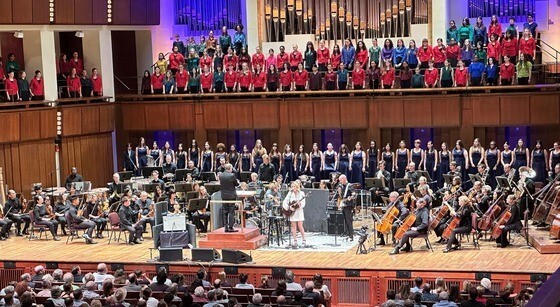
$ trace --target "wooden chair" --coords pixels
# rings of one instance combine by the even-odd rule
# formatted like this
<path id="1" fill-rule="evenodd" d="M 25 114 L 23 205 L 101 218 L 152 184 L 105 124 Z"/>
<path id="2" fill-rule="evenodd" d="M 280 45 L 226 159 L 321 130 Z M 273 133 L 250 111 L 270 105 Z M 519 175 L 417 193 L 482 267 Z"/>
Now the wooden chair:
<path id="1" fill-rule="evenodd" d="M 255 291 L 255 293 L 260 293 L 263 297 L 267 296 L 271 296 L 275 289 L 270 289 L 256 288 Z"/>
<path id="2" fill-rule="evenodd" d="M 127 231 L 120 227 L 120 219 L 117 212 L 111 212 L 108 217 L 110 225 L 109 230 L 110 232 L 109 237 L 108 244 L 110 244 L 112 240 L 117 240 L 115 241 L 120 242 L 121 238 L 121 233 L 122 235 L 124 231 L 124 241 L 128 243 L 127 236 Z M 116 232 L 118 232 L 118 237 L 116 233 Z"/>
<path id="3" fill-rule="evenodd" d="M 251 295 L 251 296 L 255 293 L 255 289 L 245 288 L 237 288 L 233 287 L 232 290 L 231 294 L 247 295 Z"/>

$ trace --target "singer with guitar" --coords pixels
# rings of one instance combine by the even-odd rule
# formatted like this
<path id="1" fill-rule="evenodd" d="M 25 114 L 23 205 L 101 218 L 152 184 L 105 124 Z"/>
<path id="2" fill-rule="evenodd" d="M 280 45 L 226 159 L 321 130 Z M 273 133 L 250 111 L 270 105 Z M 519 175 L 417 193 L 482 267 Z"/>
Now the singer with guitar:
<path id="1" fill-rule="evenodd" d="M 290 215 L 289 218 L 291 226 L 291 232 L 293 236 L 293 242 L 292 247 L 297 248 L 297 229 L 301 233 L 302 241 L 302 246 L 305 247 L 306 246 L 305 233 L 303 225 L 304 217 L 304 213 L 303 209 L 305 206 L 305 193 L 301 189 L 300 185 L 298 181 L 291 182 L 291 187 L 290 191 L 284 199 L 282 206 L 286 215 L 287 215 L 288 210 Z"/>
<path id="2" fill-rule="evenodd" d="M 338 179 L 339 181 L 337 187 L 338 209 L 342 210 L 346 231 L 347 234 L 350 241 L 353 241 L 354 230 L 353 227 L 353 218 L 355 203 L 355 194 L 354 190 L 352 186 L 348 181 L 346 175 L 340 175 Z"/>

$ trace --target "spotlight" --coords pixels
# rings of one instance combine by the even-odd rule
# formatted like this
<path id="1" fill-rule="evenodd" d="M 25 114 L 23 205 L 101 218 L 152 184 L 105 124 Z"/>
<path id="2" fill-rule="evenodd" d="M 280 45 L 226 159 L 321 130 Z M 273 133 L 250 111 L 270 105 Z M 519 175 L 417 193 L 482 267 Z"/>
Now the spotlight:
<path id="1" fill-rule="evenodd" d="M 15 38 L 22 39 L 24 37 L 24 33 L 21 31 L 16 31 L 15 33 L 14 31 L 14 36 Z"/>
<path id="2" fill-rule="evenodd" d="M 84 37 L 84 33 L 80 30 L 78 30 L 77 32 L 76 30 L 75 36 L 79 38 L 83 38 Z"/>

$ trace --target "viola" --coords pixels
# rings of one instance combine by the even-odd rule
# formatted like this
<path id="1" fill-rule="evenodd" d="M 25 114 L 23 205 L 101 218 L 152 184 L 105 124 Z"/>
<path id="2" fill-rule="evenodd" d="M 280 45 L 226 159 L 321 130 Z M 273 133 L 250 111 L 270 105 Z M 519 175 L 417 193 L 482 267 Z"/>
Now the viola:
<path id="1" fill-rule="evenodd" d="M 508 207 L 508 209 L 501 214 L 499 218 L 495 221 L 492 230 L 491 238 L 496 239 L 501 235 L 503 230 L 499 226 L 505 225 L 512 215 L 510 207 Z"/>
<path id="2" fill-rule="evenodd" d="M 378 224 L 376 230 L 380 233 L 386 234 L 390 231 L 394 220 L 398 216 L 399 212 L 398 208 L 393 204 L 388 209 L 385 213 L 380 224 Z"/>

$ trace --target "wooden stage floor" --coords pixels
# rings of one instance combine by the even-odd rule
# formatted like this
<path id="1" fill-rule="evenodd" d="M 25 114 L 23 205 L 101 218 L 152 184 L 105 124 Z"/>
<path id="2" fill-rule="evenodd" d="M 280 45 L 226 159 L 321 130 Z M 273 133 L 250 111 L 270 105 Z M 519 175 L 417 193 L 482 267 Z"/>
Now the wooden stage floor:
<path id="1" fill-rule="evenodd" d="M 521 249 L 525 244 L 525 239 L 518 235 L 513 235 L 513 246 L 504 249 L 496 248 L 493 242 L 480 240 L 481 248 L 476 251 L 470 242 L 463 242 L 464 250 L 454 251 L 446 254 L 442 253 L 443 245 L 435 244 L 433 253 L 426 249 L 422 240 L 414 240 L 415 251 L 407 254 L 389 255 L 391 247 L 386 246 L 366 254 L 356 255 L 357 245 L 345 253 L 334 252 L 258 250 L 252 252 L 254 264 L 250 266 L 265 267 L 318 268 L 386 270 L 469 272 L 475 271 L 513 273 L 552 273 L 560 266 L 560 254 L 541 254 L 534 249 Z M 121 242 L 108 244 L 107 238 L 99 240 L 99 245 L 86 245 L 81 238 L 67 245 L 65 236 L 60 242 L 40 240 L 29 241 L 24 237 L 12 237 L 8 240 L 0 242 L 0 261 L 89 262 L 95 263 L 102 262 L 146 263 L 150 258 L 151 239 L 146 239 L 143 244 L 130 246 Z M 184 258 L 190 258 L 190 251 L 185 249 Z M 432 243 L 437 239 L 432 235 L 431 239 Z M 158 256 L 158 252 L 154 250 L 154 256 Z"/>

